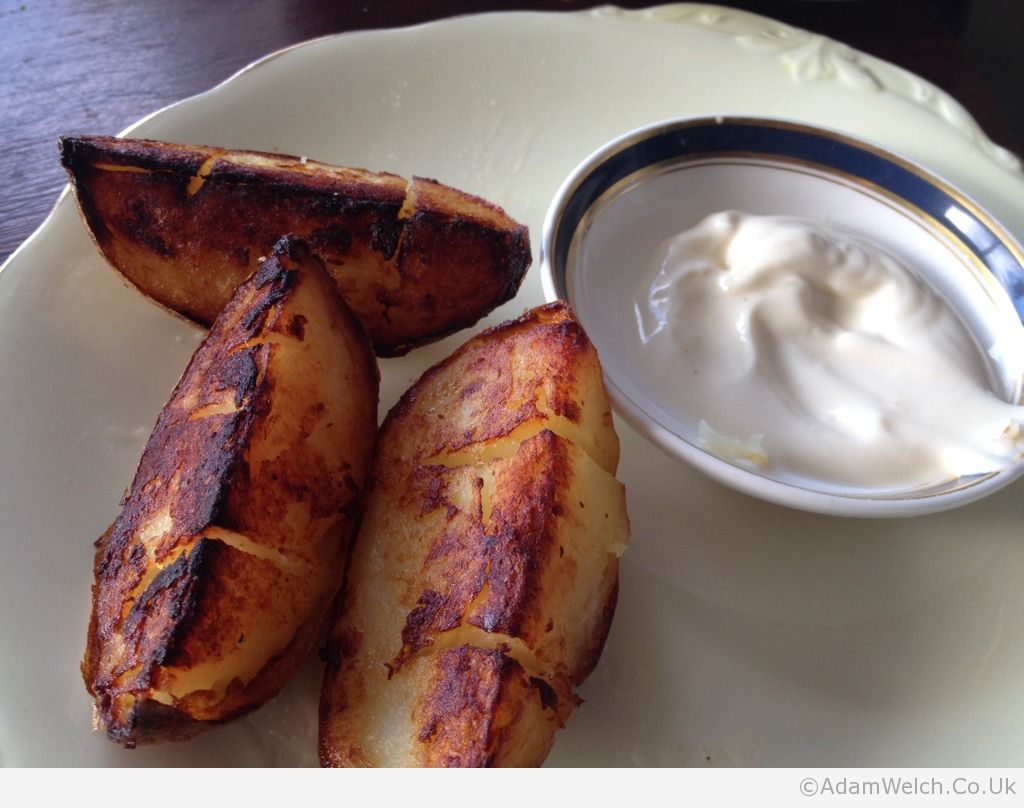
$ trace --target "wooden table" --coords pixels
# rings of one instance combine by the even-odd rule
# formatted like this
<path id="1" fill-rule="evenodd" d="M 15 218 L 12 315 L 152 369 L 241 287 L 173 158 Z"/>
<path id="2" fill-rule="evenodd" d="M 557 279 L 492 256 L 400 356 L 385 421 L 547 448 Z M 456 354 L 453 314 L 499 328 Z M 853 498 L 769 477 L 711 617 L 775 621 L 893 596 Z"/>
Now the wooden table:
<path id="1" fill-rule="evenodd" d="M 0 260 L 5 259 L 46 217 L 65 181 L 57 159 L 56 140 L 61 133 L 116 133 L 149 112 L 206 89 L 268 52 L 314 37 L 338 32 L 412 24 L 462 13 L 515 9 L 580 10 L 597 4 L 575 0 L 539 2 L 497 2 L 493 0 L 308 0 L 0 0 L 0 112 L 5 143 L 0 155 Z M 743 7 L 830 36 L 905 67 L 939 85 L 964 104 L 997 142 L 1019 152 L 1020 148 L 994 104 L 992 95 L 957 39 L 968 4 L 959 0 L 860 0 L 856 2 L 814 2 L 810 0 L 721 0 L 722 4 Z M 655 3 L 620 1 L 621 6 L 639 7 Z"/>

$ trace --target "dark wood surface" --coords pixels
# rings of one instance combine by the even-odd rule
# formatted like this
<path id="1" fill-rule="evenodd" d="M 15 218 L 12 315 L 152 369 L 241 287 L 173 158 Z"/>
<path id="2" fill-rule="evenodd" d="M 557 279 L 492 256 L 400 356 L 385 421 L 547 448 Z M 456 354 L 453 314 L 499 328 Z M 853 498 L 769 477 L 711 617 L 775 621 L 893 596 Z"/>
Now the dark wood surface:
<path id="1" fill-rule="evenodd" d="M 297 42 L 329 33 L 406 25 L 463 13 L 515 9 L 580 10 L 597 4 L 592 2 L 468 2 L 464 0 L 399 0 L 346 2 L 271 0 L 0 0 L 0 111 L 4 146 L 0 152 L 0 261 L 6 258 L 46 217 L 65 181 L 57 160 L 56 139 L 60 133 L 116 133 L 149 112 L 210 87 L 266 53 Z M 908 68 L 941 86 L 966 106 L 995 141 L 1019 152 L 1020 139 L 984 76 L 984 44 L 965 47 L 977 3 L 997 0 L 810 0 L 723 0 L 720 4 L 746 8 L 830 36 Z M 654 2 L 619 2 L 626 7 L 642 7 Z"/>

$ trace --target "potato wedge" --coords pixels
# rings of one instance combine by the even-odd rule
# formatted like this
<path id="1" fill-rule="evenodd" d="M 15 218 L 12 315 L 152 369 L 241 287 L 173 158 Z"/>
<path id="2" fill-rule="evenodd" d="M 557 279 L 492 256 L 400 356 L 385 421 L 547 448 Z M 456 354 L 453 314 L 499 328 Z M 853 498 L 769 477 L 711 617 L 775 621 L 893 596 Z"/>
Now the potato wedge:
<path id="1" fill-rule="evenodd" d="M 161 304 L 201 324 L 211 324 L 237 286 L 282 235 L 292 234 L 306 239 L 325 262 L 342 295 L 363 324 L 378 355 L 393 356 L 466 327 L 515 295 L 531 259 L 527 229 L 486 201 L 426 179 L 405 180 L 397 176 L 332 166 L 286 155 L 96 136 L 61 138 L 61 153 L 86 223 L 104 256 L 137 288 Z"/>
<path id="2" fill-rule="evenodd" d="M 623 487 L 615 478 L 618 442 L 596 352 L 566 305 L 552 304 L 484 333 L 426 372 L 391 411 L 382 427 L 340 611 L 328 641 L 321 705 L 320 761 L 327 766 L 539 766 L 576 701 L 574 689 L 596 665 L 611 621 L 617 592 L 618 560 L 628 541 L 629 529 Z"/>
<path id="3" fill-rule="evenodd" d="M 124 746 L 188 736 L 205 727 L 253 709 L 274 695 L 308 656 L 343 577 L 357 495 L 365 483 L 376 434 L 379 373 L 366 336 L 321 265 L 305 244 L 285 239 L 235 293 L 192 358 L 149 439 L 118 518 L 97 544 L 92 614 L 82 671 L 95 703 L 96 724 Z"/>

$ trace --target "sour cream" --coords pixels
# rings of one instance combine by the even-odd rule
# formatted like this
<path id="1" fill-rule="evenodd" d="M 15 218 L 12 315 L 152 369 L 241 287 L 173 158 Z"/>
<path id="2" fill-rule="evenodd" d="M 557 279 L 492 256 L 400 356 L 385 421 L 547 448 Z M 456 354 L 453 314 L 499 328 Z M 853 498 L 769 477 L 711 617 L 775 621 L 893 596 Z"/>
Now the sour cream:
<path id="1" fill-rule="evenodd" d="M 949 304 L 897 259 L 851 234 L 802 220 L 722 212 L 661 244 L 649 272 L 636 290 L 635 309 L 647 377 L 658 380 L 661 401 L 695 426 L 695 440 L 709 451 L 738 464 L 839 485 L 866 488 L 914 487 L 1000 468 L 1018 456 L 1024 447 L 1018 437 L 1024 409 L 996 396 L 984 357 L 966 326 Z"/>

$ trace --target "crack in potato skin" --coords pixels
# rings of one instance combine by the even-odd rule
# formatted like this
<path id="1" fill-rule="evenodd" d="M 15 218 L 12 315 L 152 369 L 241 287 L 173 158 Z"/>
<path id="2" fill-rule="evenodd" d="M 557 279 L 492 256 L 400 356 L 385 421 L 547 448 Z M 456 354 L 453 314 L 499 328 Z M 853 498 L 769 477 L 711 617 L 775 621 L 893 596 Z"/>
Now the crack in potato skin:
<path id="1" fill-rule="evenodd" d="M 573 689 L 595 666 L 614 612 L 619 555 L 627 543 L 629 529 L 622 486 L 613 477 L 619 449 L 595 351 L 567 308 L 556 303 L 478 336 L 424 375 L 391 411 L 383 424 L 364 507 L 365 511 L 337 621 L 330 637 L 321 707 L 321 758 L 323 765 L 539 765 L 576 701 Z"/>
<path id="2" fill-rule="evenodd" d="M 321 267 L 302 244 L 285 240 L 238 291 L 193 357 L 157 421 L 116 521 L 97 543 L 93 605 L 83 675 L 96 700 L 99 722 L 113 739 L 126 745 L 188 736 L 209 723 L 223 721 L 257 706 L 278 690 L 307 653 L 340 582 L 357 497 L 365 481 L 375 435 L 378 372 L 365 335 Z M 297 315 L 305 318 L 301 339 L 294 328 Z"/>

